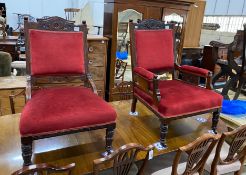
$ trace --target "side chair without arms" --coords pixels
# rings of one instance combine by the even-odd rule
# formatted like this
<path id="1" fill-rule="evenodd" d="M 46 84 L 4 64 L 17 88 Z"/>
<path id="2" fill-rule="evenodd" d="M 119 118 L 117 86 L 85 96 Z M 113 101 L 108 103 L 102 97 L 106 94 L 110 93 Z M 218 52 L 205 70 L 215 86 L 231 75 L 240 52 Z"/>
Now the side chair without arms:
<path id="1" fill-rule="evenodd" d="M 116 175 L 125 175 L 134 174 L 141 175 L 144 173 L 144 169 L 146 165 L 149 158 L 149 153 L 152 149 L 153 151 L 153 146 L 151 145 L 146 148 L 141 145 L 134 143 L 130 143 L 128 144 L 123 146 L 118 149 L 110 155 L 106 157 L 99 159 L 94 160 L 93 164 L 94 166 L 94 175 L 98 175 L 102 168 L 102 165 L 104 165 L 110 162 L 113 162 L 113 168 L 111 174 L 110 172 L 106 172 L 107 175 L 109 174 Z M 143 161 L 142 166 L 138 169 L 135 164 L 134 164 L 139 153 L 141 153 L 142 152 L 146 152 L 146 155 Z"/>
<path id="2" fill-rule="evenodd" d="M 42 164 L 32 165 L 24 167 L 21 169 L 11 174 L 14 175 L 45 175 L 43 174 L 48 175 L 56 173 L 57 174 L 62 173 L 62 174 L 66 173 L 67 175 L 71 175 L 71 173 L 75 166 L 75 163 L 73 163 L 66 166 L 60 167 L 58 167 L 46 164 Z"/>
<path id="3" fill-rule="evenodd" d="M 210 172 L 211 175 L 219 175 L 234 172 L 235 175 L 238 175 L 242 174 L 244 163 L 246 156 L 246 125 L 244 125 L 230 132 L 223 133 L 218 143 L 215 153 L 211 154 L 208 159 L 205 165 L 205 170 L 209 172 Z M 225 142 L 229 140 L 229 144 Z"/>
<path id="4" fill-rule="evenodd" d="M 79 26 L 79 32 L 75 32 L 74 22 L 69 21 L 59 17 L 52 17 L 45 19 L 38 19 L 37 22 L 29 22 L 25 18 L 26 55 L 27 53 L 27 89 L 26 94 L 27 102 L 22 112 L 20 120 L 21 148 L 25 166 L 32 164 L 31 160 L 32 154 L 32 144 L 34 140 L 46 138 L 73 133 L 101 129 L 106 129 L 106 150 L 108 154 L 112 152 L 111 148 L 114 130 L 116 126 L 115 120 L 116 118 L 116 113 L 114 109 L 102 99 L 97 94 L 96 88 L 88 71 L 87 44 L 87 27 L 85 22 Z M 79 87 L 72 84 L 74 81 L 79 82 Z"/>
<path id="5" fill-rule="evenodd" d="M 174 159 L 172 167 L 165 168 L 155 172 L 151 175 L 202 175 L 204 171 L 204 166 L 207 159 L 216 144 L 218 139 L 218 135 L 209 134 L 207 133 L 197 139 L 191 143 L 178 149 Z M 179 163 L 182 153 L 188 154 L 187 161 L 183 163 Z"/>
<path id="6" fill-rule="evenodd" d="M 184 118 L 206 113 L 213 112 L 212 127 L 212 132 L 217 133 L 216 129 L 222 104 L 222 96 L 216 93 L 211 90 L 211 80 L 212 74 L 208 70 L 186 65 L 180 67 L 175 61 L 175 39 L 173 31 L 169 29 L 166 29 L 168 24 L 165 24 L 165 22 L 152 19 L 148 19 L 136 24 L 130 22 L 131 46 L 131 51 L 133 79 L 133 98 L 132 102 L 131 113 L 135 114 L 137 99 L 141 102 L 153 112 L 159 119 L 161 123 L 160 128 L 160 147 L 166 148 L 166 138 L 168 131 L 168 124 L 173 120 Z M 172 72 L 173 78 L 172 80 L 159 80 L 158 75 L 169 72 Z M 206 78 L 206 87 L 199 86 L 200 77 Z M 176 78 L 177 70 L 182 78 Z"/>

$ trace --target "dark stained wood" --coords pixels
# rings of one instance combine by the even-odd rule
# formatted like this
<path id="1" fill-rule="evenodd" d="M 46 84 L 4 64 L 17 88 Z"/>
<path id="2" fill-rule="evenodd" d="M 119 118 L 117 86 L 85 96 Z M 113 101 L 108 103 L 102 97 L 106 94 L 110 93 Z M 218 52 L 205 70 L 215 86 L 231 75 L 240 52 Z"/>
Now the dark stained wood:
<path id="1" fill-rule="evenodd" d="M 110 155 L 104 158 L 94 160 L 93 163 L 93 173 L 94 175 L 98 175 L 101 173 L 99 173 L 101 169 L 100 166 L 111 162 L 112 164 L 113 162 L 113 169 L 114 175 L 128 175 L 137 157 L 140 152 L 146 152 L 146 155 L 144 159 L 144 162 L 140 168 L 137 173 L 137 175 L 143 175 L 144 173 L 144 169 L 149 158 L 149 152 L 155 148 L 151 145 L 146 148 L 141 145 L 134 143 L 130 143 L 128 144 L 123 146 L 116 150 Z"/>
<path id="2" fill-rule="evenodd" d="M 81 25 L 75 26 L 74 22 L 69 21 L 59 17 L 51 17 L 44 19 L 37 19 L 37 22 L 28 22 L 28 18 L 24 18 L 24 23 L 26 47 L 27 63 L 27 78 L 26 99 L 31 101 L 31 95 L 33 90 L 36 90 L 41 88 L 45 88 L 39 81 L 44 79 L 51 84 L 54 83 L 55 86 L 57 82 L 62 82 L 68 84 L 75 80 L 83 80 L 84 82 L 83 86 L 87 87 L 91 87 L 95 94 L 97 94 L 96 87 L 88 70 L 88 52 L 92 46 L 88 49 L 87 38 L 88 31 L 87 26 L 84 20 Z M 61 74 L 48 76 L 46 75 L 40 75 L 36 76 L 31 74 L 31 60 L 29 34 L 30 29 L 46 30 L 53 31 L 59 31 L 72 32 L 76 31 L 77 26 L 80 32 L 83 32 L 83 45 L 84 57 L 84 74 L 78 75 L 59 75 Z M 116 125 L 114 121 L 109 123 L 103 123 L 92 126 L 84 126 L 80 128 L 68 130 L 62 130 L 51 133 L 41 133 L 34 135 L 29 135 L 25 136 L 25 135 L 21 137 L 21 143 L 22 155 L 24 162 L 24 166 L 32 164 L 32 144 L 34 140 L 42 139 L 57 136 L 86 131 L 102 129 L 106 129 L 106 143 L 105 148 L 107 153 L 110 154 L 111 152 L 112 143 L 114 131 Z"/>
<path id="3" fill-rule="evenodd" d="M 211 166 L 211 175 L 216 175 L 217 173 L 217 166 L 220 165 L 228 165 L 233 163 L 239 160 L 241 164 L 241 167 L 239 171 L 235 172 L 236 175 L 240 175 L 242 173 L 243 167 L 244 162 L 246 157 L 246 147 L 245 143 L 246 137 L 246 125 L 244 125 L 230 132 L 227 132 L 223 133 L 220 139 L 217 147 L 216 150 L 215 156 Z M 222 159 L 220 154 L 223 144 L 227 138 L 231 138 L 233 140 L 229 143 L 230 147 L 228 153 L 224 159 Z"/>
<path id="4" fill-rule="evenodd" d="M 158 84 L 160 80 L 158 79 L 158 75 L 166 72 L 170 72 L 174 75 L 172 76 L 173 80 L 179 80 L 185 83 L 190 83 L 190 82 L 196 86 L 200 85 L 199 84 L 200 77 L 202 77 L 206 79 L 205 89 L 212 89 L 211 85 L 211 81 L 212 73 L 210 72 L 206 75 L 200 76 L 191 72 L 183 70 L 181 68 L 175 61 L 173 70 L 164 70 L 157 72 L 152 72 L 154 75 L 154 79 L 150 80 L 132 71 L 133 81 L 133 90 L 135 86 L 142 91 L 142 92 L 151 97 L 154 103 L 154 106 L 143 99 L 137 93 L 133 93 L 134 98 L 136 98 L 144 104 L 159 118 L 161 123 L 160 128 L 160 142 L 163 147 L 167 147 L 166 142 L 166 138 L 168 130 L 168 124 L 173 120 L 189 117 L 200 114 L 208 113 L 213 112 L 213 118 L 212 129 L 214 133 L 217 133 L 216 128 L 219 119 L 220 107 L 216 106 L 212 109 L 200 111 L 195 111 L 189 114 L 180 114 L 174 117 L 169 117 L 171 118 L 166 117 L 157 110 L 161 97 L 159 88 Z M 137 55 L 136 54 L 136 49 L 137 51 L 136 44 L 135 31 L 140 30 L 165 30 L 168 24 L 162 21 L 153 19 L 142 20 L 139 24 L 130 23 L 131 48 L 132 70 L 138 66 L 136 60 Z M 193 78 L 186 82 L 187 78 L 183 79 L 182 74 L 187 74 L 193 77 L 198 77 L 195 79 Z M 131 112 L 135 113 L 135 107 L 138 100 L 134 99 L 132 105 L 132 110 Z M 175 70 L 179 72 L 182 78 L 181 79 L 176 76 Z M 153 83 L 153 90 L 151 90 L 150 84 Z M 177 93 L 177 101 L 178 99 L 178 91 Z M 175 48 L 174 50 L 174 56 L 175 54 Z M 176 44 L 174 41 L 174 46 Z"/>
<path id="5" fill-rule="evenodd" d="M 74 170 L 75 164 L 73 163 L 63 167 L 58 167 L 46 164 L 31 165 L 23 168 L 13 173 L 12 175 L 28 175 L 32 174 L 43 175 L 43 174 L 48 175 L 56 173 L 66 173 L 67 175 L 71 175 L 73 168 Z"/>
<path id="6" fill-rule="evenodd" d="M 93 131 L 73 134 L 43 139 L 34 141 L 33 147 L 34 149 L 33 163 L 37 164 L 44 163 L 48 163 L 53 165 L 62 166 L 72 163 L 76 164 L 74 172 L 75 175 L 93 171 L 93 160 L 101 158 L 101 153 L 104 152 L 105 136 L 105 131 L 101 130 L 97 131 Z M 128 143 L 137 143 L 142 145 L 145 147 L 158 141 L 159 139 L 159 121 L 153 113 L 146 108 L 143 104 L 139 103 L 136 105 L 140 116 L 136 117 L 129 116 L 129 112 L 131 107 L 131 101 L 117 101 L 110 104 L 116 109 L 118 117 L 116 122 L 117 126 L 114 137 L 113 148 L 116 149 Z M 2 174 L 10 174 L 22 167 L 21 150 L 19 128 L 19 120 L 20 114 L 0 117 L 0 126 L 1 130 L 0 135 L 0 141 L 1 145 L 0 150 L 0 168 Z M 156 156 L 175 151 L 180 147 L 185 146 L 210 130 L 211 124 L 211 115 L 209 114 L 203 117 L 208 118 L 208 122 L 202 123 L 198 122 L 195 117 L 187 118 L 171 122 L 169 126 L 169 132 L 167 139 L 168 149 L 160 151 L 154 150 L 154 156 Z M 227 131 L 227 128 L 224 123 L 220 119 L 218 126 L 218 131 L 219 133 Z M 141 160 L 145 158 L 145 154 L 140 154 L 136 159 Z"/>

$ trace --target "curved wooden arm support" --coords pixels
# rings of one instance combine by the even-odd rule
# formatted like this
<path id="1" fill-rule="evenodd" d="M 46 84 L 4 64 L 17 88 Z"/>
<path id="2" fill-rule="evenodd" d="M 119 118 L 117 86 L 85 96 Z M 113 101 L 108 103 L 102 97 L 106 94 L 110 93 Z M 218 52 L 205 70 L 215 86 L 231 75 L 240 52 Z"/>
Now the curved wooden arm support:
<path id="1" fill-rule="evenodd" d="M 87 78 L 89 85 L 92 89 L 95 94 L 98 95 L 98 93 L 96 87 L 96 86 L 90 74 L 87 74 Z"/>
<path id="2" fill-rule="evenodd" d="M 70 164 L 62 167 L 58 167 L 50 165 L 43 163 L 45 164 L 40 164 L 27 166 L 13 173 L 12 175 L 23 175 L 32 174 L 36 172 L 40 172 L 39 173 L 43 172 L 42 175 L 44 172 L 48 172 L 46 173 L 49 174 L 53 172 L 67 172 L 68 175 L 71 175 L 71 172 L 74 167 L 75 167 L 75 163 Z"/>
<path id="3" fill-rule="evenodd" d="M 11 109 L 12 114 L 15 114 L 15 104 L 14 99 L 19 96 L 24 96 L 25 98 L 26 94 L 25 90 L 22 90 L 22 91 L 16 94 L 11 94 L 9 97 L 9 98 Z M 25 104 L 26 102 L 26 97 L 25 99 Z"/>
<path id="4" fill-rule="evenodd" d="M 202 77 L 206 79 L 206 85 L 205 85 L 207 89 L 213 89 L 212 82 L 212 75 L 213 75 L 211 71 L 207 71 L 209 72 L 206 74 L 200 73 L 197 71 L 190 71 L 186 69 L 181 69 L 183 68 L 179 65 L 175 63 L 175 69 L 182 73 L 188 74 L 194 76 L 198 77 Z M 200 70 L 204 70 L 205 69 L 199 68 Z"/>

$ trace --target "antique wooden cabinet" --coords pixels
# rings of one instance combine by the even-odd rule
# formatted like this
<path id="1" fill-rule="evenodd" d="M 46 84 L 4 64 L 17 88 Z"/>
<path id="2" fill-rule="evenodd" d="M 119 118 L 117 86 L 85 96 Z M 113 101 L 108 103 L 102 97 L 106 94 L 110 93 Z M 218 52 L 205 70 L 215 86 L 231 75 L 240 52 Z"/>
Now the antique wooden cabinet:
<path id="1" fill-rule="evenodd" d="M 182 49 L 183 47 L 187 20 L 189 11 L 194 4 L 195 4 L 196 0 L 132 0 L 104 0 L 105 4 L 104 13 L 104 36 L 107 36 L 110 40 L 109 48 L 109 52 L 108 71 L 107 76 L 108 80 L 107 90 L 109 93 L 109 101 L 115 100 L 114 99 L 112 92 L 114 92 L 116 88 L 121 88 L 119 84 L 115 84 L 115 74 L 116 52 L 121 52 L 127 49 L 128 55 L 128 59 L 130 59 L 130 54 L 129 47 L 125 45 L 125 49 L 122 49 L 122 46 L 130 43 L 129 38 L 129 31 L 126 30 L 124 34 L 120 34 L 122 24 L 127 22 L 131 19 L 134 23 L 139 19 L 141 20 L 150 18 L 162 20 L 168 22 L 175 23 L 178 35 L 177 48 L 177 62 L 181 63 Z M 129 64 L 126 70 L 126 75 L 125 81 L 131 82 L 130 75 L 127 75 L 131 71 L 127 71 L 130 67 L 131 61 L 125 61 Z M 117 96 L 116 99 L 120 99 Z M 129 91 L 127 89 L 127 94 Z"/>
<path id="2" fill-rule="evenodd" d="M 108 39 L 105 37 L 99 36 L 95 36 L 89 35 L 88 38 L 88 55 L 89 63 L 88 68 L 89 66 L 89 72 L 90 72 L 95 83 L 96 87 L 98 91 L 98 95 L 102 97 L 103 98 L 105 98 L 106 78 L 106 74 L 107 58 L 107 51 Z"/>

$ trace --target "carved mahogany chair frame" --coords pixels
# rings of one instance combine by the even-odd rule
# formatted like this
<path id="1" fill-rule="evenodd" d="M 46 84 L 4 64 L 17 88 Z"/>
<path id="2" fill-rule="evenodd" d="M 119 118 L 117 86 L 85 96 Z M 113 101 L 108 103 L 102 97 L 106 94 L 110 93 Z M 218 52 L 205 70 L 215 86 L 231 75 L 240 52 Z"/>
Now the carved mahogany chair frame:
<path id="1" fill-rule="evenodd" d="M 230 132 L 227 132 L 223 133 L 218 143 L 216 150 L 215 156 L 212 163 L 211 168 L 211 175 L 216 175 L 217 173 L 217 165 L 228 165 L 233 163 L 239 160 L 241 164 L 241 169 L 234 174 L 240 175 L 242 172 L 244 164 L 244 162 L 246 158 L 246 147 L 245 143 L 246 139 L 246 125 L 244 125 Z M 229 138 L 233 140 L 228 144 L 230 145 L 228 154 L 224 160 L 221 159 L 220 154 L 224 142 Z"/>
<path id="2" fill-rule="evenodd" d="M 200 76 L 206 79 L 205 89 L 212 90 L 211 79 L 212 81 L 212 74 L 210 71 L 207 76 L 197 74 L 193 72 L 182 69 L 181 66 L 174 62 L 174 69 L 166 71 L 158 72 L 154 72 L 154 77 L 152 82 L 153 84 L 153 90 L 150 89 L 149 80 L 146 78 L 137 74 L 132 71 L 133 86 L 133 91 L 134 93 L 134 87 L 137 87 L 152 97 L 155 106 L 159 106 L 158 105 L 161 99 L 160 90 L 158 89 L 158 85 L 161 80 L 159 79 L 158 74 L 160 75 L 164 73 L 172 73 L 172 80 L 181 80 L 185 82 L 193 84 L 198 86 L 200 81 Z M 167 148 L 166 142 L 166 138 L 168 131 L 168 124 L 173 120 L 181 119 L 198 115 L 213 112 L 212 123 L 212 131 L 217 134 L 217 126 L 219 119 L 221 108 L 213 109 L 205 111 L 200 112 L 196 112 L 189 114 L 181 115 L 177 117 L 165 118 L 161 113 L 156 110 L 149 104 L 144 100 L 140 98 L 133 93 L 133 101 L 132 99 L 131 113 L 134 114 L 136 110 L 136 105 L 138 100 L 141 102 L 158 117 L 161 123 L 160 128 L 160 143 L 163 148 Z M 136 61 L 136 41 L 134 33 L 135 30 L 155 30 L 172 29 L 172 25 L 164 23 L 166 22 L 153 19 L 147 19 L 137 24 L 135 23 L 130 23 L 131 50 L 132 70 L 137 66 Z M 176 57 L 175 41 L 176 41 L 175 37 L 175 33 L 173 31 L 174 39 L 174 56 Z M 181 79 L 177 78 L 181 75 Z M 176 61 L 176 58 L 173 60 Z M 178 97 L 178 91 L 177 94 Z"/>
<path id="3" fill-rule="evenodd" d="M 229 47 L 229 55 L 228 64 L 227 68 L 231 70 L 231 72 L 236 71 L 236 74 L 234 73 L 233 72 L 228 81 L 224 87 L 222 91 L 222 95 L 227 98 L 230 98 L 228 94 L 228 92 L 230 89 L 234 91 L 235 93 L 233 97 L 233 101 L 234 100 L 238 99 L 239 96 L 246 84 L 246 67 L 245 62 L 246 56 L 245 58 L 246 42 L 246 24 L 244 24 L 244 25 L 243 37 L 239 39 L 240 42 L 236 45 L 231 45 L 233 46 Z M 238 65 L 234 60 L 233 52 L 236 48 L 241 55 L 240 57 L 242 61 L 242 65 Z M 244 94 L 246 95 L 246 93 L 244 90 Z"/>
<path id="4" fill-rule="evenodd" d="M 231 97 L 235 100 L 238 98 L 241 91 L 242 87 L 245 83 L 243 77 L 243 72 L 245 72 L 244 68 L 245 64 L 245 55 L 244 51 L 245 45 L 245 28 L 244 31 L 239 30 L 235 36 L 233 42 L 229 44 L 225 44 L 215 41 L 211 41 L 210 44 L 218 53 L 218 48 L 222 47 L 227 48 L 228 51 L 227 56 L 227 60 L 225 60 L 219 59 L 217 54 L 216 54 L 212 56 L 215 63 L 219 65 L 221 69 L 218 73 L 213 76 L 212 80 L 212 84 L 216 89 L 220 88 L 224 88 L 223 89 L 221 94 L 225 97 L 223 98 L 229 99 L 228 91 L 231 90 L 235 91 L 235 93 L 233 97 Z M 215 86 L 216 81 L 223 76 L 225 76 L 227 80 L 225 85 L 223 85 Z M 242 66 L 239 66 L 235 61 L 235 57 L 239 57 L 238 56 L 242 59 Z"/>
<path id="5" fill-rule="evenodd" d="M 182 174 L 184 175 L 189 174 L 193 174 L 198 172 L 201 175 L 203 174 L 204 170 L 205 163 L 216 144 L 218 139 L 218 136 L 211 134 L 204 134 L 204 135 L 200 137 L 193 142 L 185 146 L 179 148 L 175 156 L 172 167 L 172 175 L 178 175 L 177 171 L 179 163 L 181 156 L 182 153 L 186 153 L 188 155 L 187 162 L 185 170 Z"/>
<path id="6" fill-rule="evenodd" d="M 55 173 L 67 173 L 67 175 L 71 175 L 71 173 L 75 166 L 75 163 L 70 164 L 62 167 L 58 167 L 50 165 L 43 163 L 45 164 L 40 164 L 27 166 L 11 174 L 14 175 L 33 175 L 37 173 L 37 175 L 41 175 L 45 174 L 47 175 Z"/>
<path id="7" fill-rule="evenodd" d="M 58 17 L 52 17 L 45 19 L 37 19 L 37 22 L 28 22 L 28 18 L 25 18 L 25 33 L 26 39 L 27 71 L 27 82 L 26 97 L 27 101 L 31 99 L 31 94 L 33 90 L 41 89 L 46 87 L 42 87 L 42 82 L 47 82 L 51 84 L 55 82 L 70 83 L 76 80 L 83 81 L 85 86 L 92 89 L 95 94 L 97 94 L 96 86 L 95 85 L 88 70 L 88 56 L 87 35 L 88 31 L 87 26 L 85 20 L 81 25 L 77 26 L 74 25 L 74 22 L 66 20 L 62 18 Z M 31 75 L 30 56 L 29 42 L 28 33 L 29 29 L 45 30 L 54 31 L 60 31 L 73 32 L 75 29 L 75 27 L 79 27 L 79 31 L 81 31 L 85 34 L 83 35 L 84 51 L 84 61 L 85 73 L 81 75 L 73 75 L 69 74 L 65 75 L 45 76 L 35 76 Z M 93 126 L 80 128 L 71 130 L 63 131 L 41 135 L 29 136 L 25 137 L 21 137 L 21 143 L 22 155 L 24 162 L 25 166 L 32 164 L 31 160 L 32 154 L 32 144 L 34 140 L 70 134 L 79 132 L 88 131 L 106 128 L 106 150 L 109 155 L 112 151 L 112 145 L 114 130 L 116 126 L 116 123 L 111 123 L 107 124 L 97 125 Z"/>
<path id="8" fill-rule="evenodd" d="M 149 158 L 149 153 L 152 149 L 153 151 L 153 146 L 151 145 L 146 148 L 141 145 L 134 143 L 130 143 L 128 144 L 123 146 L 118 149 L 110 155 L 104 158 L 94 160 L 93 162 L 93 166 L 94 172 L 93 170 L 94 175 L 98 175 L 100 171 L 100 167 L 103 165 L 108 163 L 109 162 L 113 162 L 113 174 L 116 175 L 128 175 L 129 172 L 131 168 L 134 163 L 137 156 L 139 152 L 146 152 L 146 155 L 142 165 L 139 170 L 137 174 L 137 175 L 141 175 L 144 173 L 144 169 L 146 165 Z"/>

